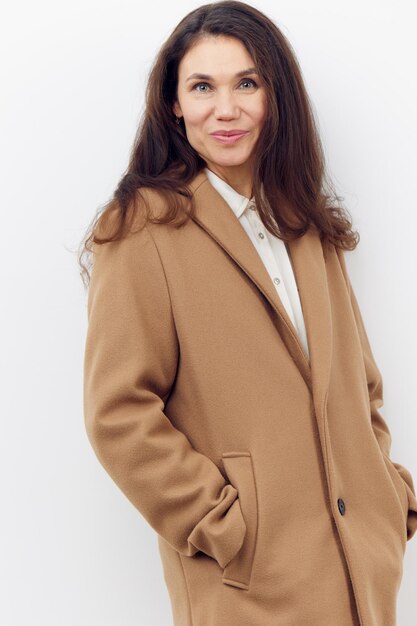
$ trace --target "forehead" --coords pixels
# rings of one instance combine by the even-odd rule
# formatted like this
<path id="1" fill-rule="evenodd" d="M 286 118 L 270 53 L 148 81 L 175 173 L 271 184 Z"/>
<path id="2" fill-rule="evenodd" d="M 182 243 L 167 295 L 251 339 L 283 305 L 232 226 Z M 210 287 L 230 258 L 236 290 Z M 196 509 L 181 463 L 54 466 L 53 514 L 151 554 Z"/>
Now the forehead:
<path id="1" fill-rule="evenodd" d="M 179 78 L 183 80 L 193 73 L 198 72 L 221 78 L 231 77 L 241 70 L 254 66 L 253 59 L 242 42 L 238 39 L 233 37 L 217 36 L 210 35 L 200 38 L 187 52 L 182 59 L 179 65 Z"/>

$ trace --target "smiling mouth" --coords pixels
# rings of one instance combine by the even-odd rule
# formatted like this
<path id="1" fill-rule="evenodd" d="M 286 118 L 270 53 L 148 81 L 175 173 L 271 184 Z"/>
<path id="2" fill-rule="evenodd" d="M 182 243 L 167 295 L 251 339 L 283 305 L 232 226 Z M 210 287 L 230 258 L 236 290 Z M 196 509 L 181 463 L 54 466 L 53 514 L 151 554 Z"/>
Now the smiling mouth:
<path id="1" fill-rule="evenodd" d="M 215 131 L 210 134 L 217 136 L 231 136 L 243 134 L 244 134 L 250 131 L 248 131 L 240 129 L 233 129 L 229 130 L 223 130 Z"/>
<path id="2" fill-rule="evenodd" d="M 224 144 L 233 144 L 238 142 L 242 138 L 248 135 L 248 131 L 232 131 L 228 134 L 218 133 L 211 134 L 211 137 L 217 141 Z"/>

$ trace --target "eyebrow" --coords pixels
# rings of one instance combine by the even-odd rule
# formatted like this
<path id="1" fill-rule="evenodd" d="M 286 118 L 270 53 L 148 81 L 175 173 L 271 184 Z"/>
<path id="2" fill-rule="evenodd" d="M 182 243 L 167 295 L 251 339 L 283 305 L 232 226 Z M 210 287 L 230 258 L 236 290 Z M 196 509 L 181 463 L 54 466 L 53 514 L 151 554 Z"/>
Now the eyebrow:
<path id="1" fill-rule="evenodd" d="M 198 79 L 211 80 L 214 78 L 213 77 L 207 74 L 199 73 L 194 73 L 185 80 L 188 81 L 192 79 Z M 258 74 L 256 68 L 252 67 L 240 71 L 235 74 L 235 77 L 240 77 L 245 76 L 251 74 Z"/>

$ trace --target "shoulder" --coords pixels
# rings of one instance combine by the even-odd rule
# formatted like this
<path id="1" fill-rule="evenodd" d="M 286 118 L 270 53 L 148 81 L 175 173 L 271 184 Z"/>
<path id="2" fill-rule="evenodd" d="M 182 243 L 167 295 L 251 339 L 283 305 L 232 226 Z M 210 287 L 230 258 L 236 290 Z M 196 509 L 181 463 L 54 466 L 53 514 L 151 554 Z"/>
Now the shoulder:
<path id="1" fill-rule="evenodd" d="M 136 232 L 140 230 L 152 219 L 160 217 L 165 214 L 169 206 L 167 199 L 162 189 L 146 187 L 142 187 L 135 190 L 131 196 L 126 206 L 122 207 L 119 201 L 114 199 L 109 202 L 97 221 L 95 227 L 95 233 L 100 238 L 113 238 L 118 229 L 122 219 L 124 224 L 124 234 Z"/>
<path id="2" fill-rule="evenodd" d="M 92 285 L 110 283 L 120 281 L 127 285 L 151 289 L 153 285 L 164 283 L 164 274 L 158 250 L 151 230 L 148 213 L 144 204 L 143 195 L 136 198 L 129 206 L 125 224 L 120 231 L 120 209 L 116 207 L 108 209 L 100 218 L 95 231 L 99 239 L 105 239 L 102 243 L 92 242 L 92 264 L 91 281 Z M 152 209 L 161 210 L 162 204 L 159 194 L 153 190 L 144 190 Z"/>
<path id="3" fill-rule="evenodd" d="M 335 252 L 339 263 L 340 270 L 347 288 L 348 292 L 351 293 L 351 283 L 347 265 L 346 260 L 346 250 L 338 246 L 334 245 Z"/>

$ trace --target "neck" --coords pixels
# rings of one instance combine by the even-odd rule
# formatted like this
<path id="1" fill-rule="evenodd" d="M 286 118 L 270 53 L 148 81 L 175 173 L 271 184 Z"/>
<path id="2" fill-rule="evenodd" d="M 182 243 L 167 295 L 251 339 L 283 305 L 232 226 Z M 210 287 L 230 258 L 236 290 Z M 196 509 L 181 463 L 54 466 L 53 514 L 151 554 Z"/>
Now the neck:
<path id="1" fill-rule="evenodd" d="M 237 166 L 223 166 L 215 164 L 216 163 L 207 162 L 207 167 L 228 184 L 238 193 L 248 198 L 252 198 L 252 185 L 250 167 L 249 163 L 245 163 Z"/>

